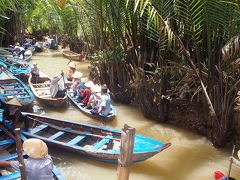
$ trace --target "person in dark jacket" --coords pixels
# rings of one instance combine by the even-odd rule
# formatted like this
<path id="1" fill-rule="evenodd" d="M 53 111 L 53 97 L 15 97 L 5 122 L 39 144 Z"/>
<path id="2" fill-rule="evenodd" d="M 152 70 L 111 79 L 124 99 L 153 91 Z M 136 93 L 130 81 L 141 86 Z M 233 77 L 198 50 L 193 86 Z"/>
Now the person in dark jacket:
<path id="1" fill-rule="evenodd" d="M 29 121 L 27 117 L 23 115 L 19 109 L 20 106 L 21 108 L 21 105 L 17 99 L 15 97 L 7 102 L 3 112 L 3 118 L 2 122 L 5 126 L 7 120 L 9 124 L 13 126 L 11 127 L 14 129 L 21 126 L 21 123 L 24 122 L 25 128 L 25 129 L 23 130 L 28 131 L 29 125 Z"/>

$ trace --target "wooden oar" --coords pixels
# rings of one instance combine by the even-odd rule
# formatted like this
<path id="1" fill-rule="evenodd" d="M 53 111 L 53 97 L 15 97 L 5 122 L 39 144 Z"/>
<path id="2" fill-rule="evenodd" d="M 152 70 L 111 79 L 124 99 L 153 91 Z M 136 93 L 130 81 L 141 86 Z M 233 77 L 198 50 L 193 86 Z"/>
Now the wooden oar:
<path id="1" fill-rule="evenodd" d="M 0 128 L 11 138 L 16 141 L 16 139 L 14 135 L 7 129 L 9 128 L 6 128 L 1 122 L 0 124 Z"/>
<path id="2" fill-rule="evenodd" d="M 96 137 L 102 138 L 105 139 L 103 138 L 115 140 L 117 141 L 121 141 L 120 140 L 119 138 L 113 138 L 105 136 L 99 135 L 88 133 L 83 132 L 78 130 L 71 130 L 64 128 L 58 126 L 43 122 L 31 117 L 27 116 L 28 118 L 41 123 L 44 124 L 48 125 L 50 127 L 57 129 L 61 131 L 69 132 L 75 134 L 84 135 Z"/>
<path id="3" fill-rule="evenodd" d="M 62 88 L 66 89 L 65 80 L 63 70 L 62 73 L 63 83 L 64 87 Z"/>
<path id="4" fill-rule="evenodd" d="M 227 180 L 229 180 L 230 175 L 232 166 L 233 160 L 231 160 L 229 165 L 227 177 Z M 233 157 L 235 149 L 235 145 L 233 146 L 232 155 L 231 156 Z"/>

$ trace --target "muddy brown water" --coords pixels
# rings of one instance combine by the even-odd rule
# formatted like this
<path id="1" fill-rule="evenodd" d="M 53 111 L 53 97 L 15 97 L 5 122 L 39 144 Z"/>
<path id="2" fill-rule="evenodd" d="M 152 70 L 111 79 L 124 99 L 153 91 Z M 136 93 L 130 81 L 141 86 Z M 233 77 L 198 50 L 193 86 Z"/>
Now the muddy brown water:
<path id="1" fill-rule="evenodd" d="M 172 146 L 149 159 L 142 162 L 134 163 L 131 168 L 130 177 L 131 180 L 214 180 L 213 175 L 214 171 L 219 170 L 227 174 L 229 163 L 229 157 L 231 153 L 231 149 L 215 149 L 210 142 L 204 137 L 195 134 L 183 129 L 171 125 L 158 123 L 152 120 L 144 118 L 138 108 L 132 105 L 125 105 L 113 103 L 116 107 L 117 111 L 117 118 L 110 123 L 104 124 L 83 114 L 70 103 L 66 107 L 60 108 L 52 108 L 39 103 L 36 101 L 33 108 L 36 113 L 41 113 L 45 115 L 51 116 L 68 120 L 101 126 L 121 130 L 125 122 L 130 126 L 135 127 L 137 134 L 163 142 L 171 142 Z M 53 158 L 54 162 L 58 167 L 67 180 L 114 180 L 117 176 L 117 165 L 97 161 L 85 158 L 77 154 L 53 147 L 50 147 L 49 152 Z M 47 74 L 51 77 L 62 71 L 67 72 L 67 66 L 68 60 L 62 56 L 61 50 L 38 53 L 34 55 L 29 63 L 37 63 L 41 71 Z M 88 71 L 89 61 L 77 62 L 77 69 L 82 72 L 84 76 L 88 76 Z M 236 178 L 240 178 L 240 168 L 233 165 L 231 175 Z"/>

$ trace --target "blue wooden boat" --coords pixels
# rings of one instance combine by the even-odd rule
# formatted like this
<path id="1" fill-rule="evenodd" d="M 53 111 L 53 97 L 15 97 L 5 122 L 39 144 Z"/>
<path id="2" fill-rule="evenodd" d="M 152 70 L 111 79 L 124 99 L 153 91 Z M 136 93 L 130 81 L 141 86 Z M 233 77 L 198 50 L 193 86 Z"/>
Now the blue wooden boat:
<path id="1" fill-rule="evenodd" d="M 38 138 L 44 140 L 47 144 L 56 146 L 66 150 L 72 151 L 83 155 L 86 157 L 96 160 L 114 163 L 117 163 L 120 152 L 120 141 L 121 131 L 102 127 L 64 120 L 46 116 L 39 115 L 28 113 L 24 113 L 28 118 L 30 122 L 30 127 L 33 127 L 29 132 L 22 131 L 22 133 L 28 137 L 33 137 Z M 145 160 L 153 156 L 167 148 L 171 145 L 170 143 L 164 144 L 166 143 L 161 142 L 138 135 L 135 135 L 135 138 L 133 154 L 133 162 L 137 162 Z"/>
<path id="2" fill-rule="evenodd" d="M 10 66 L 10 69 L 9 69 L 11 73 L 15 76 L 16 76 L 25 82 L 27 82 L 28 79 L 31 71 L 31 67 L 30 63 L 24 60 L 19 59 L 15 60 Z"/>
<path id="3" fill-rule="evenodd" d="M 17 160 L 18 156 L 16 152 L 16 147 L 15 142 L 13 139 L 5 137 L 6 136 L 2 130 L 0 128 L 0 151 L 0 160 L 4 161 L 8 161 Z M 0 173 L 0 180 L 12 180 L 16 179 L 21 178 L 21 176 L 20 171 L 14 171 L 10 172 L 7 172 L 10 174 L 6 174 L 4 175 Z M 63 180 L 65 179 L 57 168 L 58 167 L 54 166 L 53 171 L 54 176 L 54 180 Z M 24 140 L 27 138 L 21 134 L 21 139 Z M 29 157 L 25 154 L 27 153 L 23 153 L 24 158 L 28 158 Z"/>
<path id="4" fill-rule="evenodd" d="M 32 105 L 34 98 L 33 94 L 32 93 L 28 87 L 19 79 L 11 74 L 12 73 L 7 73 L 6 71 L 2 71 L 1 73 L 0 71 L 0 98 L 2 102 L 6 103 L 9 99 L 14 98 L 18 99 L 22 106 L 22 109 L 27 109 Z"/>
<path id="5" fill-rule="evenodd" d="M 73 96 L 75 94 L 71 91 L 67 91 L 67 95 L 68 97 L 75 106 L 85 114 L 92 117 L 93 118 L 100 120 L 104 122 L 109 122 L 113 120 L 116 116 L 116 109 L 112 104 L 111 107 L 111 111 L 108 116 L 103 116 L 95 114 L 94 114 L 90 111 L 92 110 L 88 108 L 82 103 L 77 101 L 77 98 Z"/>

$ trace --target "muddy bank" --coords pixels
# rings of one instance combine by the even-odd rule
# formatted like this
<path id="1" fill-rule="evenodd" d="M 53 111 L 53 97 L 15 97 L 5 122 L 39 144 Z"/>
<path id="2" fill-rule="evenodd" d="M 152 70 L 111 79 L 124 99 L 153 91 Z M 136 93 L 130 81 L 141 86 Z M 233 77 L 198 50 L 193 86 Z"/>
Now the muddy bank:
<path id="1" fill-rule="evenodd" d="M 194 102 L 190 102 L 186 100 L 180 100 L 182 101 L 177 101 L 169 105 L 169 112 L 168 123 L 184 128 L 193 132 L 204 136 L 210 139 L 211 135 L 211 129 L 212 129 L 211 125 L 207 125 L 207 118 L 206 116 L 207 114 L 201 104 L 202 103 Z M 233 114 L 233 123 L 229 129 L 229 134 L 228 141 L 226 145 L 226 146 L 231 147 L 235 144 L 238 147 L 240 147 L 240 121 L 239 123 L 240 115 L 240 107 L 235 107 Z"/>

